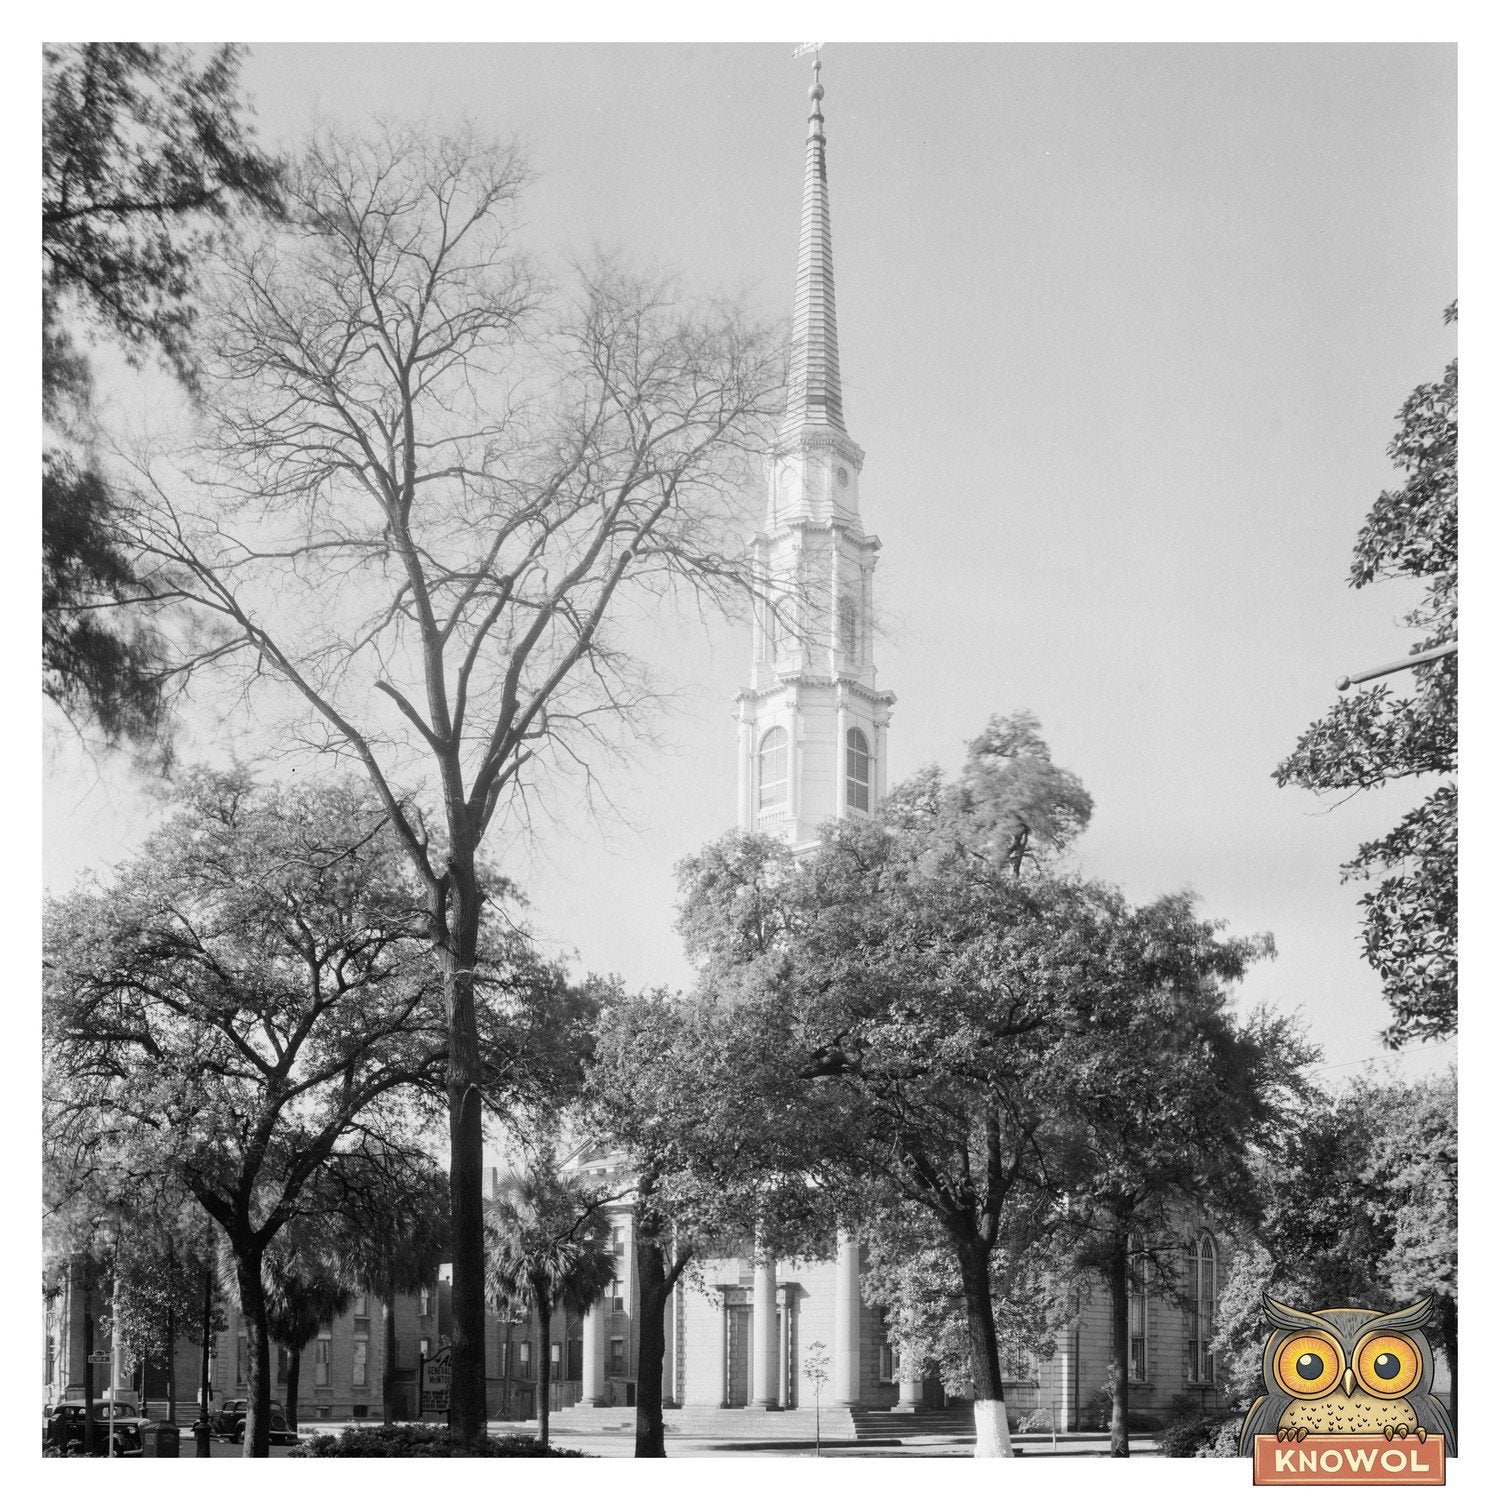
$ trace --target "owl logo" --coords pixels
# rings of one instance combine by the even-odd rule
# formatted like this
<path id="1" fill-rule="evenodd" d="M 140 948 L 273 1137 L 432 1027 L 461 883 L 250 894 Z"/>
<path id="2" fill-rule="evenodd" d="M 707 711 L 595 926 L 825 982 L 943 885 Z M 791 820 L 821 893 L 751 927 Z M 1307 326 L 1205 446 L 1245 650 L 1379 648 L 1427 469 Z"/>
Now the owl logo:
<path id="1" fill-rule="evenodd" d="M 1301 1442 L 1308 1434 L 1382 1435 L 1389 1441 L 1410 1437 L 1423 1442 L 1429 1433 L 1442 1434 L 1448 1454 L 1457 1451 L 1452 1415 L 1431 1390 L 1433 1370 L 1431 1348 L 1421 1329 L 1430 1320 L 1431 1297 L 1389 1313 L 1357 1308 L 1332 1308 L 1303 1312 L 1266 1295 L 1262 1303 L 1272 1330 L 1262 1359 L 1266 1393 L 1255 1400 L 1242 1427 L 1239 1450 L 1242 1456 L 1253 1456 L 1256 1435 L 1273 1435 L 1281 1441 Z"/>

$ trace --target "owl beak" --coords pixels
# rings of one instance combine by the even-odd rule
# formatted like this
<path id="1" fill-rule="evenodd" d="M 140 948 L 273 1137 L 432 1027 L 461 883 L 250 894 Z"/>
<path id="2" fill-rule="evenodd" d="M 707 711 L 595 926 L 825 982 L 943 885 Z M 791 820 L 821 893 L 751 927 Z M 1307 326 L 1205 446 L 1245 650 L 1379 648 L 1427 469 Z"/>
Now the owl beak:
<path id="1" fill-rule="evenodd" d="M 1342 1384 L 1347 1397 L 1352 1397 L 1355 1381 L 1355 1374 L 1353 1369 L 1345 1369 L 1342 1379 Z"/>

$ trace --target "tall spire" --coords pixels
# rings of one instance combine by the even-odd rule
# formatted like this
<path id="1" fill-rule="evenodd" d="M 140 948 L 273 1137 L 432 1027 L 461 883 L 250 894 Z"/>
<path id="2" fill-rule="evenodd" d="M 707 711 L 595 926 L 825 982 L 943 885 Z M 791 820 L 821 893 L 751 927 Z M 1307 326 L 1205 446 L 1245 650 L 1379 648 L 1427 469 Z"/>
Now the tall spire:
<path id="1" fill-rule="evenodd" d="M 825 93 L 820 80 L 821 60 L 815 57 L 807 140 L 797 282 L 793 315 L 787 410 L 780 430 L 783 437 L 794 436 L 805 424 L 819 425 L 844 433 L 835 306 L 825 144 L 821 103 Z"/>

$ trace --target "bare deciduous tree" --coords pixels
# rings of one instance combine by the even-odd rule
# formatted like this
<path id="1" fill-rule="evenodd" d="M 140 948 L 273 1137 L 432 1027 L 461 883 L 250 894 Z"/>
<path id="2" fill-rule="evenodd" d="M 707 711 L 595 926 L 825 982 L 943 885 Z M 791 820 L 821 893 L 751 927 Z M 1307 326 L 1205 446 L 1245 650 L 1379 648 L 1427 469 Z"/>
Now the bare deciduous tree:
<path id="1" fill-rule="evenodd" d="M 577 269 L 571 295 L 549 289 L 512 242 L 517 198 L 529 175 L 516 147 L 392 128 L 368 142 L 321 135 L 288 181 L 291 227 L 268 229 L 227 259 L 205 389 L 210 435 L 191 485 L 143 465 L 137 541 L 222 628 L 215 649 L 183 665 L 240 668 L 246 691 L 282 685 L 296 731 L 283 741 L 357 758 L 372 782 L 427 891 L 430 936 L 443 968 L 448 1029 L 454 1296 L 453 1425 L 468 1436 L 484 1422 L 481 1066 L 474 1016 L 474 970 L 484 889 L 476 859 L 500 812 L 537 787 L 539 772 L 589 771 L 621 727 L 645 727 L 652 680 L 624 632 L 632 613 L 683 593 L 712 608 L 759 585 L 738 545 L 740 480 L 778 413 L 782 366 L 777 343 L 730 304 L 689 304 L 669 279 L 636 277 L 606 259 Z"/>

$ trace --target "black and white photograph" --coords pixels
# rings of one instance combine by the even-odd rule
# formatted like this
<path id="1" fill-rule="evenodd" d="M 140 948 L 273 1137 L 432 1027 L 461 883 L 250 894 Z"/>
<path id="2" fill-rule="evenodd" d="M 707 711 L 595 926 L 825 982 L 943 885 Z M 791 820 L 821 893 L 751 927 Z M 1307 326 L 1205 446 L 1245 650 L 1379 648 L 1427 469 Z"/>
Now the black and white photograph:
<path id="1" fill-rule="evenodd" d="M 1458 1445 L 1458 435 L 1460 44 L 1026 30 L 991 41 L 49 42 L 42 46 L 41 1186 L 44 1458 L 1023 1459 L 1024 1492 L 1234 1493 L 1252 1484 L 1442 1484 L 1480 1493 L 1486 1458 Z M 869 1483 L 869 1468 L 789 1472 L 797 1493 Z"/>

